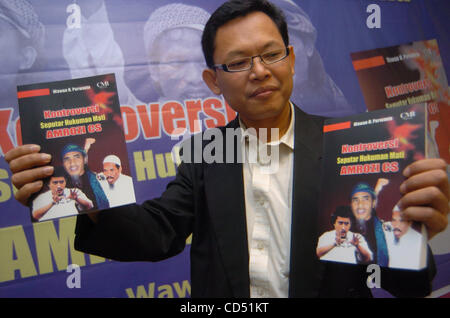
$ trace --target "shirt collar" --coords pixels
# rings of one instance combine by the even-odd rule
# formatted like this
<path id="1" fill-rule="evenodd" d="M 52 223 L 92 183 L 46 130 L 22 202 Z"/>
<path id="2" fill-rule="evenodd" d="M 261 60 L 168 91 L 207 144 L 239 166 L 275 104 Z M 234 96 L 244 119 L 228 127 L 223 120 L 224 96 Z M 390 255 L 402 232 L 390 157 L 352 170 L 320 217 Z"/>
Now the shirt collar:
<path id="1" fill-rule="evenodd" d="M 289 102 L 291 110 L 289 127 L 285 133 L 279 140 L 270 142 L 269 144 L 273 146 L 279 145 L 280 144 L 284 144 L 288 147 L 293 150 L 294 148 L 294 121 L 295 123 L 294 108 L 292 102 Z M 241 142 L 246 138 L 252 138 L 256 137 L 254 133 L 256 132 L 253 130 L 247 129 L 246 125 L 242 122 L 241 118 L 239 116 L 239 123 L 240 127 L 242 130 Z"/>

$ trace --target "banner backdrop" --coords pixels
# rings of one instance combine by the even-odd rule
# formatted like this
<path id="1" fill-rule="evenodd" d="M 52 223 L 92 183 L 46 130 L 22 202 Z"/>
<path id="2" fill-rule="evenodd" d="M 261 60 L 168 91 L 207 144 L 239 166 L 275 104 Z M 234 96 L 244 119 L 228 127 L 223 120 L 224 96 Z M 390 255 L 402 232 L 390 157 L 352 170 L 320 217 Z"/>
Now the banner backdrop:
<path id="1" fill-rule="evenodd" d="M 22 143 L 16 93 L 16 85 L 67 79 L 115 72 L 124 123 L 131 174 L 135 183 L 137 202 L 159 196 L 175 174 L 177 165 L 171 157 L 172 148 L 185 137 L 208 128 L 226 124 L 236 116 L 221 97 L 213 95 L 202 81 L 201 72 L 205 66 L 200 45 L 202 29 L 210 14 L 222 2 L 217 0 L 149 1 L 127 0 L 0 0 L 0 297 L 190 297 L 189 246 L 177 257 L 157 263 L 121 263 L 77 252 L 73 249 L 75 217 L 31 224 L 28 209 L 15 201 L 10 171 L 4 157 L 5 152 Z M 446 0 L 335 0 L 274 0 L 285 11 L 289 26 L 290 39 L 296 53 L 296 74 L 292 100 L 306 112 L 336 117 L 367 111 L 349 53 L 429 39 L 437 40 L 446 73 L 449 74 L 450 52 L 450 3 Z M 438 272 L 433 284 L 433 297 L 450 296 L 450 229 L 429 242 L 435 254 Z M 388 296 L 384 291 L 374 290 L 376 296 Z"/>

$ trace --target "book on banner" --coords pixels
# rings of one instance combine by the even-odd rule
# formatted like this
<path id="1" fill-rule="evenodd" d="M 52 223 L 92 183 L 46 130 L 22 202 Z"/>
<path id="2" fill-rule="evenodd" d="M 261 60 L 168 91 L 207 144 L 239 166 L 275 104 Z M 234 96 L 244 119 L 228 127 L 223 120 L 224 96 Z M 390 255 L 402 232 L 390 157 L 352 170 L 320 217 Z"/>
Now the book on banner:
<path id="1" fill-rule="evenodd" d="M 427 235 L 424 225 L 403 219 L 402 214 L 396 203 L 401 199 L 400 186 L 405 179 L 402 173 L 405 167 L 417 160 L 427 158 L 427 151 L 433 141 L 427 132 L 428 116 L 426 104 L 418 104 L 368 112 L 347 117 L 326 120 L 324 127 L 324 146 L 322 188 L 318 229 L 319 237 L 316 252 L 319 260 L 356 264 L 376 264 L 386 267 L 416 270 L 426 268 L 427 250 Z"/>
<path id="2" fill-rule="evenodd" d="M 444 159 L 447 163 L 447 173 L 450 177 L 450 92 L 448 88 L 448 80 L 442 60 L 437 39 L 418 41 L 392 46 L 351 53 L 352 64 L 356 73 L 366 106 L 368 111 L 422 103 L 427 105 L 428 133 L 434 142 L 429 151 L 434 152 L 434 156 Z"/>
<path id="3" fill-rule="evenodd" d="M 23 144 L 37 144 L 41 146 L 41 152 L 52 155 L 51 164 L 54 168 L 54 175 L 44 180 L 44 187 L 30 199 L 31 218 L 33 222 L 49 220 L 102 210 L 112 207 L 129 204 L 136 202 L 133 181 L 131 175 L 116 83 L 114 73 L 83 78 L 17 86 L 22 138 Z"/>

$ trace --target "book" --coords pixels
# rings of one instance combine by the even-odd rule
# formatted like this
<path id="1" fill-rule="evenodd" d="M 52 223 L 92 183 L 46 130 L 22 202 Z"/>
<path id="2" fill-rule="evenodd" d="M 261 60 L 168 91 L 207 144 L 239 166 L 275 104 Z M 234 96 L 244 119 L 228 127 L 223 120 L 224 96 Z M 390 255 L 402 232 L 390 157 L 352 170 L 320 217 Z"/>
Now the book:
<path id="1" fill-rule="evenodd" d="M 41 152 L 51 154 L 52 158 L 50 165 L 54 166 L 54 174 L 45 180 L 42 190 L 30 199 L 31 218 L 33 222 L 50 220 L 109 208 L 136 202 L 133 181 L 131 176 L 116 83 L 114 73 L 83 78 L 18 86 L 17 88 L 22 140 L 24 144 L 37 144 L 41 146 Z"/>
<path id="2" fill-rule="evenodd" d="M 424 225 L 403 220 L 401 212 L 396 205 L 401 197 L 399 188 L 404 179 L 402 172 L 405 167 L 417 160 L 425 158 L 429 141 L 427 130 L 427 112 L 425 103 L 368 112 L 341 118 L 326 120 L 324 127 L 324 149 L 322 187 L 318 229 L 319 237 L 317 248 L 317 257 L 322 260 L 355 264 L 376 264 L 386 267 L 418 270 L 426 267 L 427 245 L 427 235 Z"/>
<path id="3" fill-rule="evenodd" d="M 421 103 L 425 103 L 427 108 L 428 128 L 429 135 L 434 141 L 434 148 L 429 150 L 435 152 L 434 156 L 443 158 L 448 163 L 447 172 L 450 177 L 450 93 L 448 89 L 448 81 L 440 54 L 438 43 L 436 39 L 412 42 L 399 45 L 351 53 L 351 58 L 365 102 L 368 111 Z"/>

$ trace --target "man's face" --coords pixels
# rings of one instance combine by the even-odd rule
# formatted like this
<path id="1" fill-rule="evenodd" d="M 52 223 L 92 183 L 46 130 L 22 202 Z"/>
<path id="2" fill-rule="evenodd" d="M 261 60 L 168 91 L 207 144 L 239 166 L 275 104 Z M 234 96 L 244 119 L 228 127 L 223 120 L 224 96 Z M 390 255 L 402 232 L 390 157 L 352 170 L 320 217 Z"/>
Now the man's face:
<path id="1" fill-rule="evenodd" d="M 239 113 L 240 117 L 247 126 L 251 126 L 256 121 L 266 121 L 273 124 L 289 111 L 289 100 L 292 92 L 295 56 L 291 47 L 289 57 L 270 65 L 264 65 L 258 57 L 254 58 L 252 68 L 246 71 L 231 73 L 220 70 L 205 70 L 203 76 L 204 80 L 215 94 L 222 94 L 230 106 Z M 244 16 L 230 21 L 217 30 L 215 42 L 214 64 L 227 64 L 240 58 L 253 56 L 279 49 L 286 48 L 282 37 L 273 21 L 265 14 L 261 12 L 254 12 Z"/>
<path id="2" fill-rule="evenodd" d="M 121 172 L 121 167 L 118 168 L 114 163 L 104 163 L 103 166 L 103 172 L 105 176 L 108 183 L 112 185 L 113 184 L 115 183 L 119 176 Z"/>
<path id="3" fill-rule="evenodd" d="M 78 177 L 83 175 L 85 171 L 84 170 L 84 158 L 82 153 L 81 152 L 73 151 L 74 152 L 69 152 L 63 156 L 63 165 L 67 173 L 71 176 Z"/>
<path id="4" fill-rule="evenodd" d="M 51 177 L 49 183 L 49 187 L 53 194 L 55 194 L 59 196 L 62 196 L 64 192 L 64 190 L 66 186 L 66 182 L 64 177 Z"/>
<path id="5" fill-rule="evenodd" d="M 339 233 L 341 239 L 345 239 L 350 228 L 351 224 L 351 222 L 349 218 L 343 217 L 338 216 L 334 224 L 334 227 L 337 233 Z"/>
<path id="6" fill-rule="evenodd" d="M 370 219 L 372 210 L 375 206 L 375 202 L 372 198 L 371 194 L 367 192 L 356 192 L 353 196 L 351 201 L 351 205 L 352 211 L 354 215 L 357 220 L 362 220 L 366 221 Z"/>
<path id="7" fill-rule="evenodd" d="M 150 61 L 157 64 L 150 64 L 150 72 L 153 79 L 160 87 L 163 95 L 168 99 L 176 99 L 174 100 L 205 98 L 212 95 L 208 88 L 202 80 L 201 74 L 204 68 L 205 63 L 201 47 L 201 31 L 194 29 L 185 27 L 181 27 L 163 32 L 155 41 L 150 56 Z"/>
<path id="8" fill-rule="evenodd" d="M 407 232 L 410 226 L 411 222 L 405 221 L 402 219 L 401 214 L 399 211 L 395 211 L 392 215 L 392 219 L 391 223 L 393 228 L 394 237 L 398 239 L 402 236 Z"/>

